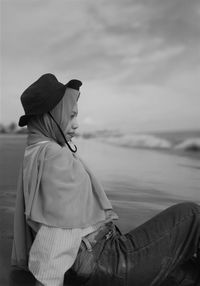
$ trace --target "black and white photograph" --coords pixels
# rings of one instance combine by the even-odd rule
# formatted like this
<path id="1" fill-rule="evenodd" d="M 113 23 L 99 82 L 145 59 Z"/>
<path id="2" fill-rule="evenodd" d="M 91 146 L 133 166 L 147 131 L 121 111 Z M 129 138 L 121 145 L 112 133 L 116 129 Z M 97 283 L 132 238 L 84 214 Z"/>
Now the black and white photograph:
<path id="1" fill-rule="evenodd" d="M 200 0 L 0 0 L 0 286 L 200 286 Z"/>

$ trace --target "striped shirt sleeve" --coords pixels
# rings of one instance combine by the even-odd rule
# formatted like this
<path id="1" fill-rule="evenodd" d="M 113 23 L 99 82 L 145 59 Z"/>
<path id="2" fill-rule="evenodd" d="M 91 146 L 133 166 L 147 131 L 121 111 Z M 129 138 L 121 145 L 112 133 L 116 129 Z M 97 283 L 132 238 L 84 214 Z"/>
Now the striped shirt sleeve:
<path id="1" fill-rule="evenodd" d="M 63 281 L 65 272 L 72 266 L 76 258 L 81 242 L 82 236 L 91 232 L 92 232 L 92 229 L 88 228 L 83 231 L 82 229 L 64 229 L 52 227 L 41 225 L 39 230 L 33 243 L 29 253 L 29 269 L 38 281 L 40 281 L 43 285 L 47 286 L 63 286 Z"/>

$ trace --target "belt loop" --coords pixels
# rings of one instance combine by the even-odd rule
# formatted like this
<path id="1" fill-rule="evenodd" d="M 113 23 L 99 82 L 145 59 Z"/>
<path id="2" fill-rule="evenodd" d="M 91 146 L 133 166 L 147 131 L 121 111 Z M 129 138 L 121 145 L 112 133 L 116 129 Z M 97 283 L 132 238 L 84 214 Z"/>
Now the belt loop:
<path id="1" fill-rule="evenodd" d="M 92 252 L 92 247 L 89 241 L 86 237 L 82 237 L 82 241 L 84 242 L 86 247 L 89 252 Z"/>

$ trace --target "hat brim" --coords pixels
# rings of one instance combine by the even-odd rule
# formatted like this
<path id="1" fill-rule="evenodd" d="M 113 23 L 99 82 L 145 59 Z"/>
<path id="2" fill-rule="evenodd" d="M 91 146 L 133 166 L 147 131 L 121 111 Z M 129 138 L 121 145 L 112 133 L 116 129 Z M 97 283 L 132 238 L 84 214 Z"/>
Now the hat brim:
<path id="1" fill-rule="evenodd" d="M 33 115 L 24 115 L 20 117 L 18 124 L 18 126 L 22 127 L 26 126 L 29 120 Z"/>

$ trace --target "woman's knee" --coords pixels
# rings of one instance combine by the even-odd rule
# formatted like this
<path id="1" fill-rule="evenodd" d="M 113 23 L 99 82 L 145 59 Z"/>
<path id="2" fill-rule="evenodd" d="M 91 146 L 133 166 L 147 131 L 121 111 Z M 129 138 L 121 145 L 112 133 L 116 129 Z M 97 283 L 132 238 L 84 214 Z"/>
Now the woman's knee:
<path id="1" fill-rule="evenodd" d="M 188 201 L 184 202 L 182 202 L 177 204 L 172 207 L 176 211 L 182 215 L 185 216 L 196 215 L 200 215 L 200 205 L 194 202 Z"/>
<path id="2" fill-rule="evenodd" d="M 199 212 L 200 212 L 200 205 L 194 202 L 190 201 L 188 201 L 180 203 L 180 205 L 187 209 L 192 210 Z"/>

